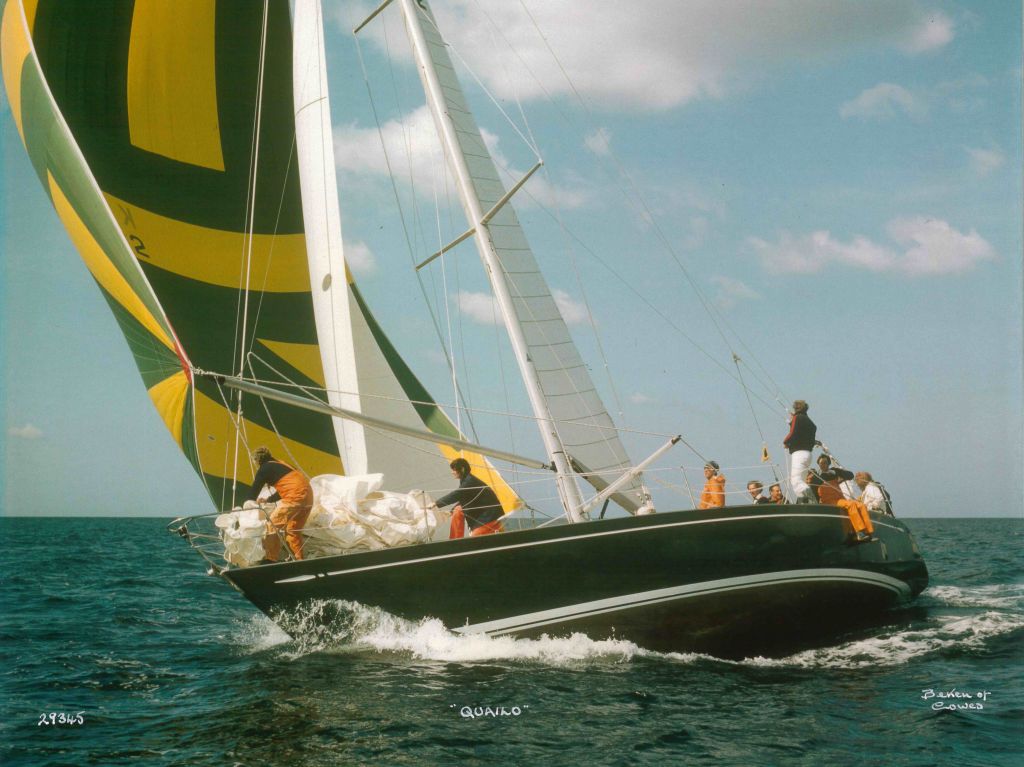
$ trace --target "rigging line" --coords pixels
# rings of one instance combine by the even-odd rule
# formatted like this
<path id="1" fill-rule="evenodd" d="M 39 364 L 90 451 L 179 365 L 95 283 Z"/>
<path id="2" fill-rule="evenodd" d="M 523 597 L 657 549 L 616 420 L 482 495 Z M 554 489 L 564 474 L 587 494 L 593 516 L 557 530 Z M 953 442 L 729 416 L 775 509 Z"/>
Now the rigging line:
<path id="1" fill-rule="evenodd" d="M 282 379 L 254 378 L 252 382 L 259 384 L 272 384 L 282 387 L 290 387 L 303 392 L 312 398 L 322 401 L 312 393 L 330 391 L 342 394 L 352 394 L 354 393 L 332 390 L 321 387 L 311 387 L 291 380 L 282 372 L 276 369 L 271 363 L 252 352 L 252 357 L 262 363 L 271 371 L 280 375 Z M 581 423 L 564 419 L 552 419 L 559 423 L 569 423 L 591 429 L 667 439 L 678 435 L 678 432 L 655 432 L 612 425 L 608 426 L 591 423 Z M 364 398 L 398 402 L 405 404 L 435 407 L 441 410 L 459 407 L 448 403 L 439 403 L 432 401 L 414 400 L 384 395 L 361 394 Z M 472 408 L 473 413 L 501 416 L 502 418 L 535 421 L 541 420 L 534 415 L 482 408 Z"/>
<path id="2" fill-rule="evenodd" d="M 639 202 L 662 244 L 685 276 L 722 339 L 731 352 L 734 353 L 734 349 L 722 329 L 706 298 L 677 254 L 655 218 L 639 189 L 615 152 L 609 146 L 608 153 L 621 176 L 625 178 L 635 199 Z M 524 10 L 584 111 L 588 116 L 592 116 L 592 111 L 584 98 L 577 88 L 544 34 L 541 30 L 535 18 L 523 0 L 519 1 Z M 734 329 L 730 327 L 731 332 L 764 370 L 760 362 Z M 776 383 L 775 390 L 780 391 Z"/>
<path id="3" fill-rule="evenodd" d="M 211 489 L 207 480 L 200 456 L 199 445 L 200 436 L 196 421 L 196 388 L 193 384 L 188 387 L 188 395 L 191 401 L 191 411 L 193 435 L 194 465 L 198 470 L 198 473 L 205 488 L 212 501 L 214 501 L 214 494 Z M 224 489 L 222 485 L 222 502 Z M 186 440 L 182 440 L 183 444 Z"/>
<path id="4" fill-rule="evenodd" d="M 251 453 L 244 430 L 245 422 L 240 414 L 236 420 L 220 382 L 216 382 L 217 389 L 229 418 L 235 429 L 234 465 L 232 471 L 231 494 L 231 506 L 235 507 L 237 484 L 238 460 L 238 443 L 240 439 L 246 450 L 247 454 Z M 225 471 L 224 478 L 227 479 L 227 469 L 225 460 Z M 250 469 L 252 468 L 250 461 Z"/>
<path id="5" fill-rule="evenodd" d="M 279 443 L 285 452 L 292 461 L 294 466 L 308 476 L 310 476 L 292 452 L 287 442 L 277 427 L 268 405 L 264 397 L 258 396 L 267 416 L 269 422 L 274 433 L 278 438 Z M 255 379 L 255 371 L 252 364 L 252 360 L 257 357 L 252 354 L 247 355 L 247 363 L 250 371 Z"/>
<path id="6" fill-rule="evenodd" d="M 602 266 L 649 309 L 687 341 L 698 351 L 736 383 L 740 382 L 725 365 L 717 359 L 652 303 L 642 292 L 635 288 L 613 268 L 602 259 L 582 240 L 570 230 L 567 230 L 568 235 L 590 255 L 596 262 Z M 525 193 L 550 217 L 557 222 L 557 218 L 542 204 L 531 195 L 528 190 L 523 189 Z M 763 404 L 769 408 L 773 408 L 772 404 L 767 401 L 755 392 L 754 396 Z"/>
<path id="7" fill-rule="evenodd" d="M 455 55 L 464 70 L 468 73 L 498 110 L 524 143 L 533 151 L 537 159 L 541 160 L 539 150 L 527 138 L 482 81 L 478 78 L 475 72 L 461 55 L 456 47 L 443 35 L 431 19 L 424 17 L 427 22 L 432 26 L 444 42 L 446 47 Z"/>
<path id="8" fill-rule="evenodd" d="M 624 420 L 625 416 L 617 386 L 614 381 L 605 348 L 597 329 L 590 301 L 582 279 L 564 220 L 561 216 L 561 207 L 553 207 L 558 225 L 563 237 L 564 243 L 588 317 L 588 322 L 599 352 L 619 419 Z M 502 67 L 509 85 L 512 91 L 515 103 L 526 132 L 529 137 L 527 143 L 540 160 L 539 144 L 534 134 L 520 97 L 518 87 L 514 79 L 508 76 L 508 70 Z M 475 5 L 491 25 L 492 36 L 496 31 L 511 50 L 515 50 L 499 28 L 494 24 L 493 20 L 477 0 Z M 553 191 L 555 189 L 548 166 L 544 165 L 543 169 L 544 177 Z M 471 69 L 467 69 L 476 78 Z"/>
<path id="9" fill-rule="evenodd" d="M 236 335 L 233 355 L 238 352 L 238 376 L 244 369 L 244 361 L 251 274 L 252 249 L 255 226 L 258 169 L 266 52 L 266 39 L 269 11 L 268 0 L 264 0 L 257 72 L 257 80 L 254 107 L 252 140 L 250 146 L 249 171 L 239 280 L 242 290 L 240 297 L 241 307 L 241 327 L 238 326 L 238 316 L 236 311 Z"/>
<path id="10" fill-rule="evenodd" d="M 291 143 L 288 154 L 288 158 L 281 186 L 276 214 L 267 255 L 266 264 L 262 280 L 260 284 L 259 297 L 253 322 L 254 330 L 258 325 L 263 303 L 266 296 L 266 288 L 269 281 L 274 252 L 279 232 L 285 197 L 288 186 L 288 180 L 291 176 L 293 158 L 296 154 L 297 144 L 297 137 L 294 129 L 295 123 L 292 118 Z M 243 350 L 243 355 L 251 352 L 256 340 L 255 336 L 248 349 Z M 322 22 L 322 16 L 318 16 L 318 23 Z M 319 85 L 319 67 L 317 73 Z M 326 188 L 324 193 L 326 198 Z"/>
<path id="11" fill-rule="evenodd" d="M 744 381 L 740 367 L 740 358 L 734 352 L 733 359 L 740 381 L 758 433 L 761 438 L 765 456 L 767 453 L 767 443 L 763 431 L 760 426 L 753 404 L 750 398 L 749 390 Z M 774 478 L 777 482 L 779 478 L 774 462 L 770 462 Z"/>
<path id="12" fill-rule="evenodd" d="M 733 335 L 737 341 L 750 356 L 761 371 L 771 384 L 771 387 L 760 377 L 756 371 L 747 364 L 745 358 L 741 358 L 740 362 L 745 366 L 764 388 L 766 395 L 774 398 L 784 411 L 786 407 L 780 397 L 783 391 L 754 353 L 724 315 L 716 308 L 719 317 L 725 326 Z"/>
<path id="13" fill-rule="evenodd" d="M 245 257 L 245 273 L 242 309 L 241 340 L 236 346 L 241 346 L 238 368 L 239 378 L 244 371 L 244 358 L 246 345 L 253 241 L 255 226 L 258 168 L 259 168 L 259 141 L 261 125 L 266 54 L 266 45 L 269 14 L 268 0 L 264 0 L 259 59 L 255 111 L 254 139 L 250 179 L 251 183 L 251 193 L 247 202 L 248 208 L 246 233 L 248 242 Z M 236 432 L 232 490 L 232 503 L 235 499 L 234 496 L 238 466 L 238 448 L 240 432 Z M 239 420 L 242 415 L 242 398 L 239 393 L 237 408 Z"/>
<path id="14" fill-rule="evenodd" d="M 510 392 L 507 377 L 505 373 L 505 363 L 502 357 L 502 353 L 501 332 L 498 323 L 494 323 L 495 349 L 498 360 L 498 369 L 501 380 L 506 410 L 510 412 L 511 408 Z M 507 425 L 509 437 L 509 441 L 513 452 L 516 452 L 516 442 L 511 418 L 506 417 L 504 420 Z M 519 466 L 513 463 L 512 470 L 518 481 L 519 471 L 518 473 Z"/>
<path id="15" fill-rule="evenodd" d="M 365 65 L 358 36 L 356 36 L 356 51 L 379 137 L 383 151 L 389 180 L 396 203 L 410 262 L 414 267 L 417 262 L 413 248 L 408 224 L 402 204 L 384 134 L 372 88 Z M 437 338 L 439 342 L 449 370 L 454 370 L 454 364 L 444 344 L 444 335 L 439 325 L 437 317 L 429 300 L 422 279 L 417 272 L 417 283 Z M 474 424 L 470 418 L 470 426 L 475 438 L 476 433 Z"/>
<path id="16" fill-rule="evenodd" d="M 446 300 L 444 304 L 445 317 L 448 335 L 449 355 L 454 364 L 455 358 L 451 319 L 450 302 Z M 434 202 L 439 248 L 443 248 L 444 241 L 441 229 L 441 220 L 436 181 L 435 179 L 434 190 Z M 458 404 L 459 396 L 457 372 L 453 363 L 451 371 L 451 375 L 454 399 Z M 442 283 L 444 288 L 443 295 L 447 296 L 447 280 L 445 259 L 442 254 L 441 263 L 441 269 Z M 461 417 L 461 409 L 456 408 L 456 427 L 462 434 Z M 447 179 L 444 179 L 446 185 Z"/>

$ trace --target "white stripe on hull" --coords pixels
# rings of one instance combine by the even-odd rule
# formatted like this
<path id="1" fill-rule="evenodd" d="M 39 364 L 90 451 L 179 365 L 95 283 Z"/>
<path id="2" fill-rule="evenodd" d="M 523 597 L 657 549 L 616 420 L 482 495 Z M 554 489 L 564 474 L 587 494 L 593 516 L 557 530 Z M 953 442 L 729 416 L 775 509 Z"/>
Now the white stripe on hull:
<path id="1" fill-rule="evenodd" d="M 811 518 L 822 518 L 841 521 L 846 517 L 835 514 L 772 514 L 764 515 L 736 516 L 694 520 L 660 525 L 654 525 L 592 533 L 561 538 L 500 546 L 446 554 L 438 554 L 412 559 L 316 574 L 303 575 L 275 580 L 275 584 L 295 583 L 326 576 L 330 577 L 393 567 L 452 558 L 477 555 L 528 547 L 562 543 L 612 535 L 622 535 L 634 533 L 660 531 L 675 527 L 755 520 L 764 521 L 793 517 L 802 519 Z M 876 520 L 875 526 L 889 527 L 903 533 L 901 528 Z"/>
<path id="2" fill-rule="evenodd" d="M 890 590 L 900 599 L 910 598 L 910 589 L 904 582 L 886 575 L 867 571 L 843 568 L 823 568 L 785 571 L 709 581 L 630 594 L 531 613 L 460 627 L 453 630 L 459 633 L 485 633 L 497 635 L 539 628 L 573 619 L 582 619 L 607 613 L 638 608 L 695 597 L 787 583 L 852 582 Z"/>

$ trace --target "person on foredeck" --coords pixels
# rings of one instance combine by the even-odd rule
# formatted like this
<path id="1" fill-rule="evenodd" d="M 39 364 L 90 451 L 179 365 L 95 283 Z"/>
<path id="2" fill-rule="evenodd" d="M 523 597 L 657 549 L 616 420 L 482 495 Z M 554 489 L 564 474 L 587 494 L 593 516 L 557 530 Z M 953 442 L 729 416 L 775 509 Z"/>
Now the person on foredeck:
<path id="1" fill-rule="evenodd" d="M 258 468 L 247 500 L 256 500 L 266 486 L 274 487 L 274 491 L 267 500 L 278 502 L 268 521 L 268 530 L 263 539 L 265 559 L 270 562 L 277 562 L 280 557 L 282 533 L 295 560 L 303 560 L 303 539 L 301 531 L 305 526 L 313 505 L 313 491 L 307 478 L 302 472 L 275 458 L 267 447 L 258 447 L 251 456 Z"/>
<path id="2" fill-rule="evenodd" d="M 790 422 L 790 430 L 782 442 L 791 455 L 790 482 L 798 503 L 815 503 L 817 499 L 805 477 L 811 463 L 811 452 L 816 444 L 816 426 L 807 414 L 809 407 L 807 401 L 797 400 L 792 405 L 793 412 Z"/>
<path id="3" fill-rule="evenodd" d="M 838 464 L 834 465 L 830 456 L 823 453 L 817 459 L 818 470 L 814 475 L 811 481 L 811 486 L 815 490 L 819 503 L 831 505 L 836 505 L 837 501 L 844 498 L 851 501 L 852 497 L 845 493 L 842 486 L 846 481 L 854 479 L 854 473 L 842 468 Z"/>
<path id="4" fill-rule="evenodd" d="M 706 481 L 700 497 L 698 509 L 720 508 L 725 506 L 725 488 L 726 480 L 725 476 L 719 473 L 719 464 L 713 460 L 705 463 L 704 474 Z"/>
<path id="5" fill-rule="evenodd" d="M 769 502 L 774 504 L 785 505 L 789 503 L 781 488 L 781 483 L 775 483 L 770 486 L 769 491 Z"/>
<path id="6" fill-rule="evenodd" d="M 752 499 L 753 503 L 758 504 L 768 504 L 773 502 L 770 499 L 762 494 L 764 484 L 756 480 L 752 480 L 747 483 L 747 489 Z"/>
<path id="7" fill-rule="evenodd" d="M 466 459 L 458 458 L 450 463 L 452 475 L 459 480 L 459 487 L 435 502 L 440 507 L 456 504 L 454 509 L 450 526 L 449 538 L 464 538 L 466 523 L 470 527 L 470 536 L 478 536 L 504 532 L 502 521 L 503 511 L 500 501 L 492 488 L 471 473 L 471 467 Z"/>

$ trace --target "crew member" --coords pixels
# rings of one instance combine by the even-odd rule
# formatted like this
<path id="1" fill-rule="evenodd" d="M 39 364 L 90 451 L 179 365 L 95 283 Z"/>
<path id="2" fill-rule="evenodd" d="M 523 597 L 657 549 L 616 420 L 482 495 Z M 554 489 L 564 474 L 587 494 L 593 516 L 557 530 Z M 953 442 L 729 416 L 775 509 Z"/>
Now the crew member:
<path id="1" fill-rule="evenodd" d="M 780 483 L 775 483 L 770 486 L 769 491 L 769 501 L 774 504 L 784 505 L 789 503 L 788 499 L 785 496 L 782 491 Z"/>
<path id="2" fill-rule="evenodd" d="M 488 485 L 472 474 L 467 460 L 458 457 L 450 463 L 452 475 L 459 480 L 459 487 L 435 502 L 440 507 L 456 504 L 451 521 L 449 538 L 463 538 L 465 525 L 468 522 L 471 537 L 503 532 L 502 518 L 503 512 L 500 502 L 495 493 Z"/>
<path id="3" fill-rule="evenodd" d="M 874 529 L 870 514 L 864 503 L 858 500 L 840 498 L 834 504 L 846 511 L 854 532 L 856 543 L 871 542 L 878 540 L 874 536 Z"/>
<path id="4" fill-rule="evenodd" d="M 302 472 L 275 458 L 267 447 L 259 447 L 251 455 L 258 468 L 247 500 L 255 500 L 266 485 L 275 488 L 268 500 L 279 500 L 270 516 L 267 533 L 263 539 L 265 558 L 271 562 L 279 561 L 281 545 L 280 536 L 284 533 L 288 546 L 296 560 L 303 559 L 302 547 L 304 539 L 301 532 L 305 525 L 313 505 L 313 491 L 307 478 Z"/>
<path id="5" fill-rule="evenodd" d="M 807 414 L 809 407 L 807 401 L 797 400 L 792 405 L 793 413 L 790 423 L 790 430 L 783 442 L 790 454 L 790 483 L 798 503 L 813 503 L 817 500 L 805 478 L 811 462 L 811 452 L 816 443 L 816 426 Z"/>
<path id="6" fill-rule="evenodd" d="M 811 480 L 811 485 L 816 493 L 819 503 L 831 505 L 836 505 L 837 501 L 844 498 L 848 500 L 853 498 L 843 491 L 842 483 L 854 479 L 854 473 L 833 464 L 829 455 L 823 453 L 817 458 L 818 470 Z"/>
<path id="7" fill-rule="evenodd" d="M 755 504 L 767 504 L 772 502 L 769 498 L 762 495 L 763 485 L 760 481 L 753 480 L 747 483 L 747 490 Z"/>
<path id="8" fill-rule="evenodd" d="M 891 503 L 884 489 L 875 481 L 870 473 L 865 471 L 855 473 L 855 482 L 862 492 L 858 498 L 869 510 L 894 516 L 891 507 Z"/>
<path id="9" fill-rule="evenodd" d="M 705 484 L 701 494 L 698 509 L 720 508 L 725 506 L 725 486 L 726 480 L 725 476 L 719 473 L 719 463 L 710 460 L 704 467 Z"/>

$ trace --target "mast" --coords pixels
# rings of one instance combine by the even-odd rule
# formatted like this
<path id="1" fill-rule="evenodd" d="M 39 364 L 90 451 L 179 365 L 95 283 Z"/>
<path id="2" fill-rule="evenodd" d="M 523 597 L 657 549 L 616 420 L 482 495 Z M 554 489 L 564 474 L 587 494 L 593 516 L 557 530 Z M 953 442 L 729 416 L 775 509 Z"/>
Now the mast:
<path id="1" fill-rule="evenodd" d="M 330 119 L 330 109 L 323 34 L 323 20 L 319 0 L 296 0 L 294 8 L 293 68 L 296 150 L 298 160 L 306 244 L 314 312 L 328 400 L 331 405 L 350 411 L 361 411 L 355 344 L 351 327 L 347 271 L 344 258 Z M 356 422 L 333 418 L 335 434 L 346 474 L 364 474 L 369 470 L 364 426 Z"/>
<path id="2" fill-rule="evenodd" d="M 440 138 L 458 184 L 459 195 L 481 258 L 487 271 L 498 307 L 504 321 L 545 448 L 556 471 L 559 496 L 569 519 L 574 522 L 583 521 L 582 498 L 571 468 L 570 460 L 557 429 L 541 386 L 540 376 L 529 353 L 526 339 L 513 305 L 513 298 L 500 260 L 497 255 L 485 213 L 473 185 L 471 173 L 456 134 L 456 127 L 447 109 L 441 82 L 432 57 L 421 21 L 421 13 L 427 13 L 425 0 L 399 0 L 403 13 L 429 107 L 434 117 Z"/>

